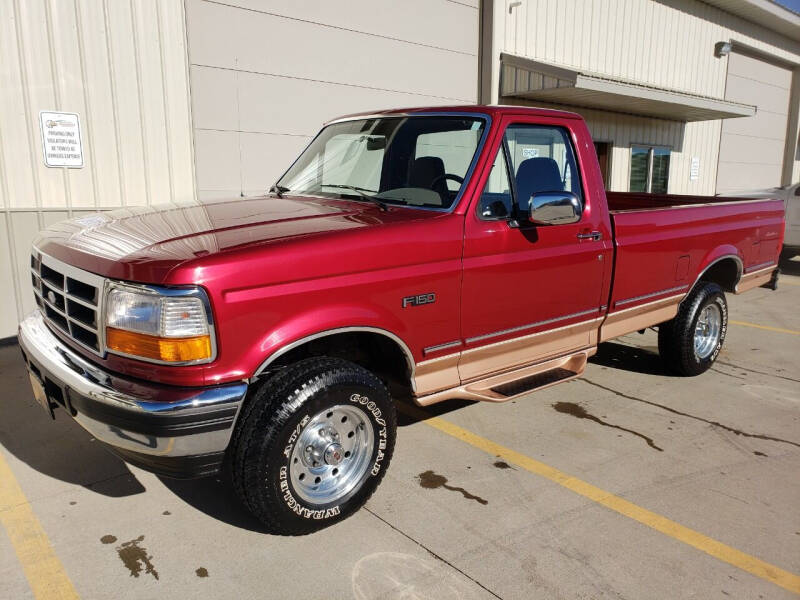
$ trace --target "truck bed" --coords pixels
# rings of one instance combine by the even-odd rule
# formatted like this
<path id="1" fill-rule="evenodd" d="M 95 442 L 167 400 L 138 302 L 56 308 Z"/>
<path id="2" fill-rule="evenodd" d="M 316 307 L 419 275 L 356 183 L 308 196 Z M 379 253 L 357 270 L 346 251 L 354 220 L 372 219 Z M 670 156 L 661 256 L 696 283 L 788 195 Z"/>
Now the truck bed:
<path id="1" fill-rule="evenodd" d="M 702 196 L 667 194 L 653 194 L 633 192 L 606 192 L 608 207 L 612 213 L 617 212 L 635 210 L 647 210 L 697 205 L 714 205 L 735 202 L 749 202 L 760 198 L 713 196 Z"/>
<path id="2" fill-rule="evenodd" d="M 677 312 L 679 303 L 706 269 L 716 263 L 725 263 L 717 268 L 726 268 L 731 282 L 726 291 L 739 292 L 767 281 L 777 263 L 783 232 L 783 202 L 776 199 L 761 199 L 626 193 L 610 192 L 607 196 L 614 236 L 615 251 L 613 283 L 608 304 L 608 318 L 600 334 L 604 340 L 671 319 Z"/>

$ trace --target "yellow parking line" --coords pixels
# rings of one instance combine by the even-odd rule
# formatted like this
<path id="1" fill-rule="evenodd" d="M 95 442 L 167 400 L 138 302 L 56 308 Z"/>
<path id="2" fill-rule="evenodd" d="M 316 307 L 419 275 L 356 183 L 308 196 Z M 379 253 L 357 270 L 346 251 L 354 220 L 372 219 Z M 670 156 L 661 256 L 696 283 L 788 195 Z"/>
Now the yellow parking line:
<path id="1" fill-rule="evenodd" d="M 774 327 L 756 324 L 742 321 L 730 320 L 729 323 L 731 324 L 755 328 L 770 331 L 781 333 L 791 334 L 796 335 L 800 335 L 800 331 Z"/>
<path id="2" fill-rule="evenodd" d="M 0 521 L 7 532 L 35 598 L 40 599 L 57 599 L 68 600 L 77 599 L 78 595 L 50 543 L 48 538 L 2 454 L 0 454 Z"/>
<path id="3" fill-rule="evenodd" d="M 800 594 L 800 576 L 763 561 L 664 517 L 525 455 L 498 444 L 438 417 L 432 417 L 416 407 L 403 404 L 398 406 L 399 410 L 448 435 L 467 443 L 491 455 L 502 459 L 530 472 L 541 476 L 601 505 L 712 556 L 790 591 Z"/>

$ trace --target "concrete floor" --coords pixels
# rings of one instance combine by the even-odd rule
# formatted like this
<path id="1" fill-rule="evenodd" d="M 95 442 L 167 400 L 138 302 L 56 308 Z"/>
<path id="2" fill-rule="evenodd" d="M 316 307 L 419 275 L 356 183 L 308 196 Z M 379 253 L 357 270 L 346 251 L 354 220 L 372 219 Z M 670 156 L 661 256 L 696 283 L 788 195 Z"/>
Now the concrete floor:
<path id="1" fill-rule="evenodd" d="M 612 511 L 588 499 L 410 418 L 400 428 L 393 462 L 381 487 L 363 510 L 349 520 L 314 535 L 294 539 L 264 535 L 220 479 L 176 483 L 126 465 L 103 449 L 61 411 L 52 423 L 34 403 L 16 346 L 0 348 L 0 450 L 81 598 L 544 598 L 790 598 L 793 593 Z M 731 324 L 724 350 L 713 370 L 692 380 L 665 376 L 655 353 L 656 337 L 652 331 L 603 345 L 583 378 L 501 405 L 456 403 L 435 409 L 443 419 L 594 485 L 782 569 L 800 574 L 800 334 L 800 260 L 785 264 L 784 285 L 776 292 L 760 289 L 730 300 L 730 319 L 794 331 L 789 333 Z M 37 557 L 19 558 L 7 531 L 0 526 L 0 598 L 33 598 L 21 564 Z"/>

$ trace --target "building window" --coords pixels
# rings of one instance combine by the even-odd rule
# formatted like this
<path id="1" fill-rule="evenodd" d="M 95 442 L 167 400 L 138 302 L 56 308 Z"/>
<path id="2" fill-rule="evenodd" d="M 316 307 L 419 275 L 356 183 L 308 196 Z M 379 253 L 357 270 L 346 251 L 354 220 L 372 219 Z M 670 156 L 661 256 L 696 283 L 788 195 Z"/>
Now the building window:
<path id="1" fill-rule="evenodd" d="M 640 192 L 666 194 L 668 189 L 670 153 L 669 148 L 640 146 L 631 146 L 631 161 L 629 191 L 634 192 Z"/>

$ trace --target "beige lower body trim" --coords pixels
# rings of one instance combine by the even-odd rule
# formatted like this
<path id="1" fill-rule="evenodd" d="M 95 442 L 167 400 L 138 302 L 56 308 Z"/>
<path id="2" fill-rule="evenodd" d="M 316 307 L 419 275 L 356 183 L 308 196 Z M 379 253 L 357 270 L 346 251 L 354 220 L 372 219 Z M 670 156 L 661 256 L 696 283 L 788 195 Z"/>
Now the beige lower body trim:
<path id="1" fill-rule="evenodd" d="M 596 353 L 596 346 L 577 352 L 482 379 L 470 383 L 415 398 L 418 405 L 426 406 L 452 399 L 471 400 L 494 402 L 504 402 L 575 378 L 583 373 L 589 357 Z M 535 376 L 556 369 L 563 369 L 572 374 L 544 384 L 532 387 L 514 395 L 508 395 L 497 392 L 496 388 Z"/>
<path id="2" fill-rule="evenodd" d="M 415 386 L 417 398 L 443 390 L 456 388 L 464 382 L 471 382 L 521 367 L 540 363 L 550 358 L 562 356 L 589 348 L 594 348 L 597 344 L 597 331 L 601 318 L 591 320 L 494 343 L 438 358 L 417 363 L 415 374 Z"/>
<path id="3" fill-rule="evenodd" d="M 540 362 L 554 356 L 558 356 L 584 348 L 597 346 L 597 327 L 602 319 L 596 318 L 590 320 L 466 350 L 462 354 L 459 366 L 459 371 L 462 381 L 466 382 L 522 366 Z"/>
<path id="4" fill-rule="evenodd" d="M 735 288 L 735 293 L 738 294 L 748 291 L 769 282 L 776 267 L 776 265 L 772 265 L 764 269 L 760 269 L 751 273 L 748 273 L 742 276 Z"/>
<path id="5" fill-rule="evenodd" d="M 658 300 L 641 305 L 608 314 L 600 329 L 600 343 L 623 335 L 650 327 L 674 318 L 677 313 L 678 306 L 685 295 L 682 294 Z"/>
<path id="6" fill-rule="evenodd" d="M 460 353 L 457 353 L 417 363 L 415 371 L 415 390 L 417 396 L 428 394 L 436 391 L 455 387 L 460 384 L 460 379 L 458 369 L 458 362 L 460 357 Z"/>

